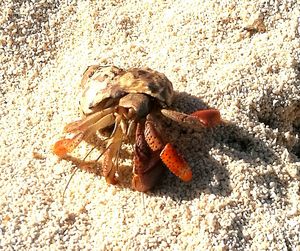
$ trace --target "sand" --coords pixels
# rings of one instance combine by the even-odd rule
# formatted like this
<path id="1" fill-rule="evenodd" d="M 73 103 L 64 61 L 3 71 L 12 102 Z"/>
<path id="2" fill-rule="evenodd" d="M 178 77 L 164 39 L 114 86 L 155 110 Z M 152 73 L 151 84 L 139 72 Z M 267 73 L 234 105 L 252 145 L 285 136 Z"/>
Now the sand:
<path id="1" fill-rule="evenodd" d="M 300 9 L 296 1 L 211 1 L 53 1 L 5 1 L 0 2 L 0 66 L 0 88 L 1 92 L 0 127 L 1 164 L 0 187 L 1 210 L 0 249 L 9 250 L 82 250 L 266 250 L 300 250 L 300 135 L 299 26 Z M 218 108 L 227 123 L 212 130 L 191 130 L 173 125 L 166 132 L 187 159 L 193 170 L 193 180 L 187 185 L 168 172 L 162 182 L 151 192 L 144 194 L 131 190 L 129 186 L 108 186 L 103 177 L 81 169 L 76 173 L 67 189 L 63 205 L 62 194 L 71 173 L 90 147 L 84 143 L 72 154 L 73 158 L 60 160 L 50 152 L 52 144 L 61 137 L 64 125 L 80 117 L 78 106 L 80 95 L 79 80 L 86 67 L 95 63 L 116 65 L 122 68 L 147 66 L 166 74 L 178 92 L 172 108 L 186 112 L 208 107 Z M 130 152 L 121 154 L 121 165 L 125 175 L 131 167 Z"/>

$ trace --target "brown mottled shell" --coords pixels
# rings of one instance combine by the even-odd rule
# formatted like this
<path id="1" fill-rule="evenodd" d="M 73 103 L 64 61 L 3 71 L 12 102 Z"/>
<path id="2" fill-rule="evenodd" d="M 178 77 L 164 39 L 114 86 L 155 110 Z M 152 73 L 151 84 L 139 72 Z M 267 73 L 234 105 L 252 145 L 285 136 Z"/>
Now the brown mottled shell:
<path id="1" fill-rule="evenodd" d="M 157 99 L 162 106 L 171 106 L 173 95 L 173 88 L 172 84 L 165 75 L 149 68 L 131 68 L 126 71 L 114 66 L 106 66 L 92 65 L 84 72 L 81 84 L 84 89 L 81 101 L 81 105 L 82 111 L 86 114 L 92 113 L 95 107 L 102 109 L 112 105 L 117 100 L 129 93 L 143 93 L 151 96 Z"/>

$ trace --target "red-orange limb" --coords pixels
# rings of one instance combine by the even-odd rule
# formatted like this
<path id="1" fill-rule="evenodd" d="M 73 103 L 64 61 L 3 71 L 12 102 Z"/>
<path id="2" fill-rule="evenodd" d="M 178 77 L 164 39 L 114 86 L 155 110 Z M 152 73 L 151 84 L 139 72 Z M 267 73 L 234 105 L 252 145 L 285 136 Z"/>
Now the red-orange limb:
<path id="1" fill-rule="evenodd" d="M 221 116 L 219 110 L 215 109 L 208 109 L 206 110 L 200 110 L 195 112 L 190 115 L 196 117 L 202 122 L 206 127 L 213 127 L 220 124 L 222 121 Z"/>
<path id="2" fill-rule="evenodd" d="M 188 164 L 185 160 L 176 150 L 169 142 L 164 148 L 160 154 L 160 157 L 163 162 L 168 168 L 168 169 L 182 180 L 186 182 L 190 181 L 192 178 L 192 172 Z"/>
<path id="3" fill-rule="evenodd" d="M 163 142 L 161 138 L 157 129 L 158 128 L 154 123 L 153 121 L 149 120 L 145 122 L 145 132 L 144 130 L 145 139 L 148 145 L 151 149 L 153 151 L 161 150 L 164 146 Z"/>
<path id="4" fill-rule="evenodd" d="M 83 133 L 79 133 L 72 138 L 70 139 L 62 139 L 56 142 L 53 147 L 53 153 L 61 157 L 73 151 L 82 140 L 83 138 Z"/>

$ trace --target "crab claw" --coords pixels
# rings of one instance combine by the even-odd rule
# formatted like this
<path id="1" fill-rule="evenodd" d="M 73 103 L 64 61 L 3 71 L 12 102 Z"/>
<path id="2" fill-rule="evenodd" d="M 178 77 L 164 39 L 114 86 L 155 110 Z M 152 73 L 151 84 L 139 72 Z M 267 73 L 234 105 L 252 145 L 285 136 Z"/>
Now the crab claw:
<path id="1" fill-rule="evenodd" d="M 134 170 L 132 181 L 132 187 L 136 190 L 141 192 L 145 192 L 151 189 L 160 179 L 164 171 L 158 152 L 153 152 L 147 157 L 142 157 L 142 154 L 138 155 L 138 153 L 136 150 L 136 154 L 134 158 Z"/>
<path id="2" fill-rule="evenodd" d="M 60 157 L 61 157 L 67 154 L 68 153 L 72 152 L 75 147 L 82 141 L 83 137 L 83 133 L 79 133 L 72 138 L 71 139 L 67 139 L 65 138 L 58 141 L 53 145 L 53 153 Z"/>
<path id="3" fill-rule="evenodd" d="M 216 109 L 209 109 L 205 110 L 199 110 L 191 114 L 190 115 L 194 117 L 197 117 L 204 126 L 209 127 L 213 127 L 220 124 L 222 121 L 220 113 L 220 111 Z"/>
<path id="4" fill-rule="evenodd" d="M 161 152 L 160 157 L 163 162 L 168 168 L 168 169 L 182 180 L 186 182 L 190 181 L 192 178 L 192 172 L 187 162 L 186 161 L 176 150 L 170 143 L 168 143 Z"/>
<path id="5" fill-rule="evenodd" d="M 141 192 L 145 192 L 151 189 L 160 179 L 164 171 L 161 160 L 160 161 L 159 151 L 153 151 L 148 144 L 145 138 L 144 129 L 145 131 L 145 125 L 142 123 L 138 123 L 136 130 L 136 142 L 134 152 L 134 163 L 132 183 L 132 187 L 136 190 Z"/>

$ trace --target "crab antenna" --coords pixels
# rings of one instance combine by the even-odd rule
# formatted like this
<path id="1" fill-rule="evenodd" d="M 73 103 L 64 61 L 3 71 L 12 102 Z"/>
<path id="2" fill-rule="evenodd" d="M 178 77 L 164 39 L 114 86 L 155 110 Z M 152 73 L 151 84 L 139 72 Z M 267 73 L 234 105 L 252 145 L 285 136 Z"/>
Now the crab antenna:
<path id="1" fill-rule="evenodd" d="M 64 201 L 65 193 L 73 177 L 78 170 L 80 168 L 78 167 L 77 166 L 71 175 L 65 187 L 62 198 L 62 205 L 64 205 Z M 85 160 L 96 147 L 95 145 L 91 150 L 87 153 L 82 161 L 86 161 Z"/>
<path id="2" fill-rule="evenodd" d="M 63 192 L 62 199 L 62 205 L 64 205 L 64 201 L 65 193 L 73 177 L 78 170 L 80 168 L 78 167 L 77 166 L 71 175 L 67 183 Z"/>
<path id="3" fill-rule="evenodd" d="M 64 190 L 62 198 L 62 205 L 64 205 L 64 201 L 65 193 L 73 177 L 78 170 L 80 168 L 78 167 L 77 166 L 71 175 Z M 85 161 L 86 159 L 96 147 L 95 145 L 85 156 L 82 161 Z M 96 162 L 100 159 L 102 155 L 106 152 L 107 148 L 97 157 L 98 158 L 94 161 Z M 105 140 L 102 141 L 104 142 L 108 140 L 109 139 L 105 139 Z"/>

